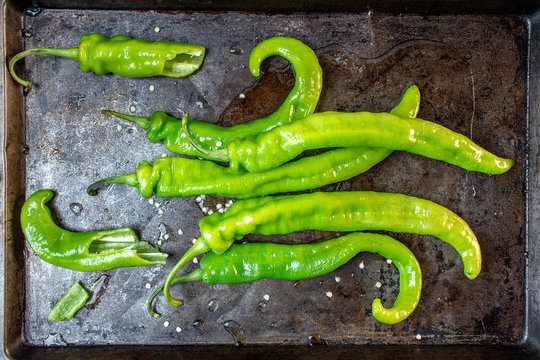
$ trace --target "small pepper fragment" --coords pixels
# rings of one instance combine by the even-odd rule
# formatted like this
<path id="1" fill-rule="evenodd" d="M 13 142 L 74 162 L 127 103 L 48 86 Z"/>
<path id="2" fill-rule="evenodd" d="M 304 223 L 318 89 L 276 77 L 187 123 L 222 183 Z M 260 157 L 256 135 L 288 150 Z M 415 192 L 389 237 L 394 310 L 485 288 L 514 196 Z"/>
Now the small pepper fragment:
<path id="1" fill-rule="evenodd" d="M 72 319 L 79 310 L 89 299 L 90 295 L 86 289 L 77 281 L 70 289 L 55 305 L 49 313 L 47 317 L 48 321 L 55 322 L 66 321 Z"/>
<path id="2" fill-rule="evenodd" d="M 28 242 L 34 251 L 41 259 L 54 265 L 78 271 L 99 271 L 122 267 L 143 266 L 157 264 L 165 264 L 167 254 L 163 253 L 148 243 L 140 240 L 131 228 L 123 228 L 105 231 L 85 232 L 76 233 L 68 231 L 57 226 L 52 219 L 50 211 L 46 204 L 54 196 L 51 190 L 39 190 L 30 196 L 24 204 L 21 213 L 21 227 Z"/>
<path id="3" fill-rule="evenodd" d="M 140 77 L 163 76 L 176 78 L 188 76 L 200 68 L 205 56 L 205 50 L 204 46 L 168 41 L 158 41 L 154 42 L 142 39 L 134 39 L 124 35 L 109 37 L 94 33 L 81 36 L 78 47 L 66 49 L 46 48 L 29 49 L 14 56 L 9 63 L 9 70 L 13 78 L 23 86 L 30 87 L 31 83 L 20 78 L 15 74 L 14 66 L 17 61 L 29 55 L 48 55 L 59 56 L 80 61 L 81 72 L 94 72 L 99 75 L 110 73 L 128 77 Z"/>

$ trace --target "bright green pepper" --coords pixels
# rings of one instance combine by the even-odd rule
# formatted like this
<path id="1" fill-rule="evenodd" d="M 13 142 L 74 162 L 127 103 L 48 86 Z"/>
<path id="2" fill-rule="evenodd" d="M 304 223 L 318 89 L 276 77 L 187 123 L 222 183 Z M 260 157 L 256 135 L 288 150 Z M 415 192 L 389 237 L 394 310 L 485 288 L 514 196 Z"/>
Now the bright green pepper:
<path id="1" fill-rule="evenodd" d="M 47 319 L 52 322 L 56 322 L 65 321 L 72 319 L 81 307 L 85 305 L 91 295 L 88 292 L 81 284 L 77 282 L 70 289 L 55 305 L 52 310 L 48 313 Z"/>
<path id="2" fill-rule="evenodd" d="M 207 156 L 223 161 L 229 161 L 232 168 L 256 172 L 271 169 L 293 159 L 305 150 L 336 147 L 352 147 L 365 146 L 405 151 L 450 163 L 471 171 L 483 172 L 489 174 L 500 174 L 509 170 L 514 164 L 513 160 L 500 158 L 479 146 L 465 136 L 435 123 L 417 118 L 407 119 L 387 113 L 376 113 L 364 112 L 352 113 L 325 112 L 313 114 L 305 118 L 261 134 L 242 139 L 236 139 L 225 149 L 215 151 L 204 149 L 192 139 L 192 144 Z M 186 135 L 190 138 L 187 116 L 183 119 Z"/>
<path id="3" fill-rule="evenodd" d="M 138 237 L 131 228 L 124 228 L 105 231 L 76 233 L 65 230 L 57 226 L 52 219 L 50 210 L 45 204 L 54 196 L 51 190 L 39 190 L 30 196 L 24 204 L 21 213 L 21 226 L 27 240 L 34 251 L 41 259 L 54 265 L 78 271 L 96 271 L 107 270 L 119 267 L 143 266 L 157 264 L 165 264 L 167 254 L 161 253 L 158 249 L 143 241 L 139 241 Z"/>
<path id="4" fill-rule="evenodd" d="M 200 68 L 205 56 L 205 48 L 197 45 L 167 41 L 152 42 L 144 39 L 135 39 L 122 35 L 118 35 L 111 38 L 95 33 L 82 36 L 79 42 L 79 47 L 66 49 L 44 48 L 29 49 L 18 54 L 12 58 L 9 64 L 9 70 L 14 79 L 24 86 L 31 86 L 30 82 L 21 79 L 15 74 L 14 66 L 17 61 L 29 55 L 50 55 L 59 56 L 79 61 L 81 70 L 85 72 L 94 72 L 99 75 L 110 73 L 128 77 L 140 77 L 163 76 L 176 78 L 188 76 Z"/>
<path id="5" fill-rule="evenodd" d="M 217 283 L 236 284 L 250 282 L 265 278 L 287 280 L 297 280 L 316 277 L 333 271 L 353 258 L 357 253 L 365 251 L 379 254 L 392 261 L 398 269 L 400 276 L 400 291 L 393 307 L 387 309 L 383 307 L 380 299 L 376 298 L 372 304 L 372 315 L 380 322 L 392 324 L 402 321 L 412 313 L 418 304 L 420 297 L 422 282 L 421 270 L 418 262 L 414 255 L 405 245 L 386 235 L 366 233 L 352 233 L 337 238 L 314 244 L 288 245 L 267 243 L 234 244 L 222 254 L 209 253 L 202 258 L 198 269 L 189 274 L 177 277 L 172 280 L 171 285 L 188 281 L 201 280 L 207 284 L 212 285 Z M 152 301 L 163 288 L 162 285 L 151 297 L 148 302 L 148 312 L 155 317 L 160 317 L 152 309 Z"/>
<path id="6" fill-rule="evenodd" d="M 312 189 L 351 178 L 366 171 L 386 158 L 392 151 L 379 148 L 343 148 L 304 158 L 260 173 L 240 172 L 230 168 L 221 166 L 210 161 L 175 157 L 159 158 L 151 166 L 146 160 L 140 163 L 135 173 L 102 179 L 90 185 L 87 190 L 90 195 L 95 195 L 97 188 L 105 184 L 125 184 L 136 187 L 144 197 L 151 197 L 154 193 L 160 197 L 182 197 L 203 194 L 216 194 L 227 197 L 246 198 L 272 194 Z M 418 111 L 420 100 L 420 95 L 417 86 L 411 86 L 404 95 L 401 102 L 390 112 L 405 117 L 415 117 Z"/>
<path id="7" fill-rule="evenodd" d="M 251 135 L 261 133 L 290 122 L 304 117 L 314 112 L 322 89 L 322 71 L 317 58 L 313 50 L 299 40 L 283 37 L 274 37 L 263 41 L 252 51 L 249 62 L 251 74 L 259 77 L 261 64 L 268 56 L 279 55 L 290 61 L 294 69 L 296 78 L 295 86 L 279 109 L 269 117 L 246 124 L 241 124 L 226 128 L 200 121 L 192 121 L 189 125 L 191 135 L 207 148 L 217 150 L 227 146 L 234 138 L 244 138 Z M 122 114 L 104 109 L 103 113 L 110 116 L 115 116 L 135 123 L 147 132 L 147 136 L 150 142 L 155 143 L 163 140 L 167 149 L 173 153 L 207 158 L 192 147 L 183 132 L 181 121 L 161 111 L 154 112 L 150 118 L 133 116 Z"/>
<path id="8" fill-rule="evenodd" d="M 454 213 L 442 206 L 430 201 L 400 194 L 360 191 L 358 192 L 319 192 L 297 195 L 262 197 L 238 201 L 223 214 L 217 212 L 200 220 L 201 236 L 184 255 L 170 272 L 165 283 L 164 292 L 165 299 L 172 305 L 177 306 L 181 305 L 180 301 L 170 296 L 169 287 L 177 272 L 195 256 L 210 251 L 220 254 L 224 253 L 235 240 L 239 240 L 248 234 L 260 234 L 264 235 L 283 234 L 305 230 L 348 231 L 380 230 L 436 236 L 454 247 L 461 256 L 464 266 L 464 274 L 473 280 L 481 270 L 481 254 L 479 245 L 475 235 L 466 222 Z"/>

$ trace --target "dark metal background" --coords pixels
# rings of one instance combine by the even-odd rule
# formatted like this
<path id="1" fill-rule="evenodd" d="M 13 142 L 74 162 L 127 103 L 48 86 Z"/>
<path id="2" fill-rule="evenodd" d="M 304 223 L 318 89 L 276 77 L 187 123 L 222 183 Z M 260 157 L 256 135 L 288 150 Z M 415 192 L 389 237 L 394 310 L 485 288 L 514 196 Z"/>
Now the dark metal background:
<path id="1" fill-rule="evenodd" d="M 191 77 L 176 80 L 164 78 L 134 79 L 81 73 L 75 61 L 50 57 L 28 57 L 18 71 L 36 85 L 27 95 L 6 76 L 5 138 L 7 161 L 5 180 L 6 212 L 6 296 L 5 329 L 6 349 L 16 357 L 71 354 L 75 357 L 140 352 L 210 357 L 213 346 L 225 345 L 223 354 L 235 353 L 234 344 L 244 346 L 236 355 L 258 353 L 251 345 L 269 345 L 272 351 L 309 356 L 312 344 L 327 358 L 375 355 L 389 351 L 404 355 L 448 353 L 428 345 L 483 345 L 478 347 L 454 348 L 458 353 L 481 354 L 504 345 L 519 353 L 538 337 L 538 326 L 527 320 L 527 305 L 539 308 L 527 296 L 528 285 L 537 286 L 526 267 L 532 238 L 527 232 L 527 176 L 536 171 L 537 162 L 527 160 L 529 134 L 527 119 L 528 81 L 539 73 L 528 73 L 528 56 L 535 48 L 528 35 L 536 24 L 527 17 L 504 15 L 387 15 L 379 13 L 318 13 L 268 14 L 252 12 L 191 12 L 44 10 L 33 16 L 6 5 L 4 12 L 6 58 L 21 50 L 24 33 L 24 48 L 77 46 L 79 36 L 93 32 L 189 42 L 205 45 L 209 50 L 202 69 Z M 318 278 L 296 282 L 266 280 L 242 285 L 184 284 L 173 291 L 187 302 L 182 308 L 171 308 L 161 299 L 156 303 L 163 316 L 160 320 L 149 318 L 144 307 L 149 294 L 164 281 L 166 274 L 198 234 L 198 220 L 204 215 L 195 199 L 156 199 L 163 215 L 134 189 L 115 184 L 92 198 L 85 194 L 87 184 L 104 177 L 133 172 L 139 162 L 169 154 L 161 144 L 150 144 L 137 127 L 100 115 L 102 108 L 128 113 L 133 104 L 136 115 L 146 116 L 159 109 L 179 117 L 186 110 L 191 118 L 231 125 L 267 116 L 279 106 L 295 82 L 289 63 L 275 57 L 264 63 L 264 75 L 255 80 L 247 68 L 249 53 L 261 40 L 278 35 L 298 38 L 314 49 L 323 69 L 324 89 L 317 111 L 390 111 L 410 84 L 418 85 L 423 95 L 419 117 L 437 122 L 468 136 L 490 151 L 516 160 L 516 166 L 507 174 L 496 176 L 475 173 L 410 154 L 396 153 L 366 174 L 342 183 L 325 186 L 324 191 L 368 190 L 398 192 L 435 201 L 462 216 L 475 231 L 483 252 L 483 272 L 473 281 L 465 278 L 460 257 L 450 246 L 433 237 L 393 234 L 413 251 L 422 266 L 424 285 L 420 305 L 406 321 L 392 326 L 378 323 L 370 314 L 371 301 L 378 296 L 390 307 L 398 291 L 397 270 L 378 256 L 362 254 L 335 272 Z M 166 231 L 171 237 L 160 247 L 171 255 L 166 266 L 114 270 L 101 273 L 80 273 L 48 265 L 26 248 L 24 263 L 20 262 L 23 238 L 16 220 L 25 196 L 44 187 L 57 193 L 50 205 L 60 225 L 76 232 L 132 226 L 143 239 L 155 244 Z M 96 294 L 96 301 L 82 309 L 72 321 L 58 324 L 46 321 L 48 311 L 76 280 Z M 321 231 L 272 237 L 250 236 L 249 240 L 295 243 L 324 240 L 336 234 Z M 214 210 L 229 199 L 208 196 L 203 204 Z M 365 345 L 407 345 L 395 347 L 360 346 Z M 284 350 L 278 344 L 299 345 Z M 194 348 L 177 345 L 206 345 Z"/>

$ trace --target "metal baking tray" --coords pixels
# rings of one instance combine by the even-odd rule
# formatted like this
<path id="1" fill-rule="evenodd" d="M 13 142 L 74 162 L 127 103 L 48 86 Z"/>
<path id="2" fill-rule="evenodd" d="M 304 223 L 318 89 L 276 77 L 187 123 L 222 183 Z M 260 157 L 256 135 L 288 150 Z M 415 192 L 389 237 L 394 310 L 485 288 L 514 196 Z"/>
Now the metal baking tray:
<path id="1" fill-rule="evenodd" d="M 153 40 L 172 40 L 201 44 L 209 49 L 203 66 L 195 75 L 180 79 L 157 78 L 135 79 L 82 73 L 75 61 L 50 57 L 28 57 L 17 70 L 36 85 L 26 93 L 2 67 L 2 132 L 3 144 L 1 186 L 3 240 L 0 250 L 4 266 L 3 323 L 4 352 L 12 359 L 72 358 L 248 358 L 253 357 L 298 358 L 409 357 L 540 358 L 539 194 L 538 161 L 540 98 L 540 12 L 534 1 L 478 3 L 456 2 L 349 2 L 326 4 L 318 1 L 253 3 L 235 2 L 52 1 L 3 1 L 2 63 L 25 48 L 77 46 L 80 35 L 97 32 L 108 35 L 122 34 Z M 322 191 L 368 190 L 397 192 L 429 199 L 453 210 L 468 222 L 477 235 L 483 252 L 483 270 L 476 280 L 465 279 L 460 258 L 450 246 L 433 237 L 392 234 L 414 251 L 423 269 L 423 287 L 420 305 L 408 319 L 396 325 L 379 324 L 370 314 L 371 302 L 376 296 L 391 305 L 398 291 L 397 270 L 378 256 L 363 253 L 331 274 L 299 282 L 266 280 L 240 285 L 185 284 L 173 290 L 187 302 L 181 308 L 171 308 L 160 298 L 157 303 L 162 319 L 149 318 L 145 308 L 146 300 L 198 234 L 198 222 L 204 215 L 195 197 L 155 199 L 161 212 L 133 188 L 117 185 L 102 190 L 96 197 L 86 196 L 85 187 L 99 178 L 133 172 L 140 161 L 171 155 L 162 144 L 149 144 L 143 131 L 130 124 L 101 115 L 102 108 L 146 116 L 159 109 L 179 117 L 186 110 L 191 118 L 229 125 L 265 117 L 277 109 L 294 84 L 294 74 L 288 62 L 276 57 L 265 61 L 261 78 L 250 76 L 248 65 L 249 52 L 261 41 L 272 36 L 293 36 L 313 48 L 323 68 L 324 88 L 317 111 L 390 111 L 410 84 L 418 85 L 422 95 L 419 117 L 431 120 L 464 134 L 491 151 L 516 160 L 515 168 L 500 177 L 468 172 L 454 166 L 404 153 L 395 153 L 367 173 L 342 183 L 325 186 Z M 50 206 L 59 225 L 77 232 L 131 226 L 143 239 L 155 244 L 169 234 L 160 247 L 170 255 L 167 265 L 82 274 L 43 263 L 26 245 L 17 217 L 28 194 L 45 187 L 56 192 Z M 77 280 L 93 293 L 93 300 L 70 322 L 52 324 L 45 319 L 49 309 Z M 331 238 L 335 233 L 309 231 L 282 236 L 250 236 L 246 240 L 300 243 Z M 207 195 L 203 205 L 212 209 L 230 199 Z"/>

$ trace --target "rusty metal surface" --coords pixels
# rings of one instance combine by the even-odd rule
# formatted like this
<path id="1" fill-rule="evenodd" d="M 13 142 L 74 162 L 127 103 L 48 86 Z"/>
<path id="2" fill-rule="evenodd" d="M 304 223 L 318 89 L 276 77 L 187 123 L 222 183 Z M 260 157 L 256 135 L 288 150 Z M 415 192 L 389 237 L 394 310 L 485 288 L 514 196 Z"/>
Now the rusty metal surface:
<path id="1" fill-rule="evenodd" d="M 24 76 L 36 85 L 25 97 L 25 145 L 26 194 L 45 187 L 57 193 L 50 205 L 60 225 L 72 231 L 86 231 L 131 226 L 150 243 L 164 241 L 161 248 L 171 255 L 166 266 L 114 270 L 101 273 L 80 273 L 48 265 L 28 249 L 23 270 L 25 280 L 24 335 L 28 346 L 171 345 L 272 345 L 457 344 L 504 345 L 518 344 L 526 339 L 526 225 L 527 76 L 528 32 L 527 21 L 515 16 L 390 16 L 378 13 L 344 14 L 283 14 L 126 11 L 44 10 L 35 16 L 24 14 L 24 48 L 76 46 L 79 36 L 92 32 L 191 42 L 207 46 L 208 52 L 202 69 L 191 77 L 180 79 L 132 79 L 81 73 L 75 61 L 49 57 L 29 57 L 24 63 Z M 170 308 L 161 298 L 157 303 L 162 319 L 151 319 L 146 312 L 145 301 L 198 234 L 198 220 L 204 215 L 194 197 L 182 199 L 154 199 L 159 208 L 142 198 L 135 189 L 115 184 L 95 197 L 85 195 L 86 185 L 103 177 L 133 172 L 140 160 L 152 160 L 168 153 L 161 144 L 149 144 L 141 129 L 100 115 L 102 109 L 114 110 L 144 116 L 160 109 L 178 117 L 185 110 L 192 118 L 229 125 L 266 116 L 280 105 L 295 81 L 289 65 L 279 58 L 266 61 L 261 79 L 252 78 L 247 67 L 250 50 L 263 39 L 278 35 L 298 38 L 314 49 L 323 68 L 324 88 L 317 111 L 390 111 L 410 84 L 418 85 L 423 96 L 419 117 L 437 122 L 468 136 L 488 150 L 516 160 L 516 166 L 507 174 L 496 176 L 473 173 L 437 161 L 397 152 L 369 172 L 349 181 L 324 187 L 324 191 L 368 190 L 398 192 L 435 201 L 462 216 L 477 234 L 483 253 L 483 272 L 473 281 L 465 278 L 460 257 L 450 246 L 433 237 L 392 234 L 411 248 L 422 266 L 424 286 L 419 306 L 405 322 L 391 326 L 378 323 L 370 314 L 371 302 L 377 296 L 389 307 L 398 292 L 398 271 L 378 256 L 361 254 L 332 274 L 296 282 L 266 280 L 240 285 L 184 284 L 173 291 L 186 300 L 183 308 Z M 77 280 L 98 296 L 70 322 L 49 323 L 45 316 L 57 300 Z M 323 240 L 336 234 L 324 232 L 304 232 L 269 238 L 254 235 L 245 239 L 294 243 Z M 228 199 L 208 195 L 203 204 L 214 210 Z"/>

